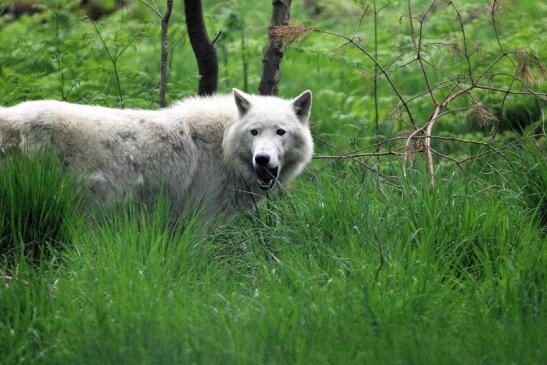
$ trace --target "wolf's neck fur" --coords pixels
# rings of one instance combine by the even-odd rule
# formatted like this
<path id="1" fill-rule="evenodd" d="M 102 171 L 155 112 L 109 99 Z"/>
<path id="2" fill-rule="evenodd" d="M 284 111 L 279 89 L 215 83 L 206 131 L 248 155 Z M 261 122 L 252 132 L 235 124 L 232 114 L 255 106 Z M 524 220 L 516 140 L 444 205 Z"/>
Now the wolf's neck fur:
<path id="1" fill-rule="evenodd" d="M 210 207 L 225 207 L 224 212 L 212 211 L 207 211 L 214 208 L 205 208 L 202 214 L 209 216 L 224 214 L 227 220 L 238 211 L 245 210 L 254 210 L 266 194 L 258 188 L 255 181 L 249 181 L 235 166 L 225 159 L 222 142 L 224 138 L 226 129 L 238 120 L 223 117 L 217 122 L 206 124 L 198 124 L 190 123 L 186 125 L 194 143 L 198 156 L 191 183 L 183 200 L 181 206 L 188 205 Z M 181 167 L 185 167 L 186 162 L 181 161 Z"/>

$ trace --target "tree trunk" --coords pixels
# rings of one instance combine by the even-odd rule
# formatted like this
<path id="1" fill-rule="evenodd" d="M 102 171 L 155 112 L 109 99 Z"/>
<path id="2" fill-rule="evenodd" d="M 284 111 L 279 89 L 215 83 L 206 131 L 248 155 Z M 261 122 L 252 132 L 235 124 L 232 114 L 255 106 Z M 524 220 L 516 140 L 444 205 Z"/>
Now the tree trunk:
<path id="1" fill-rule="evenodd" d="M 209 95 L 217 91 L 218 69 L 218 64 L 216 52 L 214 47 L 210 41 L 207 32 L 204 19 L 201 0 L 185 0 L 185 11 L 187 30 L 191 45 L 197 61 L 200 76 L 199 85 L 199 95 Z"/>
<path id="2" fill-rule="evenodd" d="M 288 25 L 290 14 L 290 10 L 291 0 L 272 0 L 273 9 L 269 34 L 268 35 L 268 44 L 264 53 L 263 62 L 263 71 L 259 86 L 259 93 L 262 95 L 277 95 L 280 69 L 280 65 L 284 54 L 283 41 L 279 40 L 273 39 L 271 33 L 271 29 L 277 26 Z"/>
<path id="3" fill-rule="evenodd" d="M 160 81 L 160 107 L 166 107 L 167 104 L 165 99 L 167 83 L 168 73 L 168 28 L 173 6 L 173 0 L 167 0 L 166 4 L 167 3 L 165 12 L 161 19 L 161 58 Z"/>

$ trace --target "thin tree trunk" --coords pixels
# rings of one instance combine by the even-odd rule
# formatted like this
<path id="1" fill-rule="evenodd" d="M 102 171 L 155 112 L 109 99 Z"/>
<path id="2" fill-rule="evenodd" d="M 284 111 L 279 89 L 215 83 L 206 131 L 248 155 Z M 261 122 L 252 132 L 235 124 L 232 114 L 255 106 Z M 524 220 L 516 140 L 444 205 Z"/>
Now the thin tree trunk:
<path id="1" fill-rule="evenodd" d="M 185 0 L 185 11 L 187 30 L 191 45 L 195 55 L 200 76 L 199 85 L 199 95 L 209 95 L 217 91 L 218 71 L 218 64 L 216 51 L 208 36 L 203 15 L 202 0 Z"/>
<path id="2" fill-rule="evenodd" d="M 277 95 L 280 69 L 280 65 L 284 54 L 283 41 L 272 38 L 271 31 L 269 31 L 268 38 L 268 44 L 265 51 L 263 59 L 263 71 L 259 86 L 259 93 L 262 95 Z M 271 23 L 269 30 L 275 27 L 283 25 L 288 25 L 290 14 L 290 10 L 291 0 L 272 0 L 273 9 Z"/>
<path id="3" fill-rule="evenodd" d="M 378 71 L 378 66 L 379 65 L 375 64 L 374 79 L 374 100 L 375 112 L 374 116 L 375 126 L 375 130 L 377 137 L 379 134 L 379 121 L 378 98 L 378 80 L 379 76 Z M 374 27 L 374 56 L 378 61 L 378 37 L 377 39 L 378 31 L 378 18 L 377 20 L 378 13 L 375 0 L 373 0 Z"/>
<path id="4" fill-rule="evenodd" d="M 160 98 L 159 102 L 161 107 L 166 107 L 166 100 L 165 100 L 167 80 L 168 76 L 168 28 L 173 6 L 173 0 L 167 0 L 167 6 L 164 14 L 161 20 L 161 62 L 160 85 Z"/>

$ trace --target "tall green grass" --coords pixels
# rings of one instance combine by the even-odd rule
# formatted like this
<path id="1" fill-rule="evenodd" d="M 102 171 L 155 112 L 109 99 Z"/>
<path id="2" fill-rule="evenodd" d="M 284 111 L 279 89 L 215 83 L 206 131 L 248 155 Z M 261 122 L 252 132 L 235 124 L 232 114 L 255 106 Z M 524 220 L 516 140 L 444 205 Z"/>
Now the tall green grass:
<path id="1" fill-rule="evenodd" d="M 523 145 L 519 150 L 513 150 L 509 152 L 509 163 L 506 164 L 510 172 L 508 175 L 507 183 L 513 186 L 523 185 L 522 193 L 527 204 L 532 209 L 537 209 L 539 217 L 545 229 L 547 226 L 547 157 L 545 147 L 541 148 L 531 143 Z M 525 158 L 519 158 L 517 154 L 528 156 Z"/>
<path id="2" fill-rule="evenodd" d="M 49 324 L 44 318 L 53 304 L 50 290 L 55 284 L 53 276 L 64 249 L 73 249 L 71 238 L 74 231 L 80 228 L 86 216 L 83 211 L 82 191 L 74 177 L 64 172 L 61 164 L 54 153 L 50 151 L 41 151 L 22 155 L 9 153 L 0 156 L 0 351 L 0 362 L 6 363 L 36 361 L 36 353 L 43 351 L 43 332 Z"/>
<path id="3" fill-rule="evenodd" d="M 192 223 L 180 228 L 167 224 L 167 210 L 161 200 L 156 207 L 137 207 L 70 231 L 71 248 L 64 251 L 62 265 L 41 264 L 37 269 L 20 261 L 17 273 L 0 288 L 0 349 L 5 363 L 154 363 L 415 363 L 419 364 L 452 363 L 542 363 L 546 357 L 547 324 L 545 320 L 546 240 L 538 216 L 540 211 L 531 207 L 521 180 L 503 187 L 493 182 L 502 178 L 508 181 L 516 172 L 499 170 L 496 175 L 475 171 L 473 181 L 464 173 L 443 174 L 433 189 L 420 166 L 402 176 L 400 166 L 385 167 L 398 178 L 399 185 L 387 184 L 351 165 L 340 163 L 316 172 L 313 181 L 301 178 L 290 194 L 276 197 L 262 205 L 258 214 L 244 215 L 229 225 L 208 233 Z M 513 164 L 528 162 L 529 155 L 515 150 Z"/>
<path id="4" fill-rule="evenodd" d="M 41 255 L 46 254 L 49 249 L 68 239 L 69 226 L 76 226 L 82 219 L 82 201 L 79 192 L 78 183 L 72 175 L 63 173 L 61 164 L 54 153 L 50 151 L 42 151 L 23 155 L 15 154 L 0 156 L 0 256 L 5 259 L 20 254 L 37 258 Z"/>

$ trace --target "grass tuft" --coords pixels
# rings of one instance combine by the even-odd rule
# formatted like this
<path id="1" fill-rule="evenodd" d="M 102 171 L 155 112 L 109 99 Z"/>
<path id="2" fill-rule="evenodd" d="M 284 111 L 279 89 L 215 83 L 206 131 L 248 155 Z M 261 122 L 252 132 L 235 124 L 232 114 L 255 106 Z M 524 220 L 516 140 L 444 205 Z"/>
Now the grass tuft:
<path id="1" fill-rule="evenodd" d="M 0 230 L 0 255 L 5 258 L 13 257 L 16 253 L 36 259 L 45 254 L 49 254 L 61 246 L 68 236 L 70 228 L 82 220 L 81 215 L 82 201 L 79 193 L 80 189 L 77 184 L 75 178 L 64 173 L 61 164 L 55 154 L 43 151 L 39 153 L 3 155 L 0 161 Z"/>

